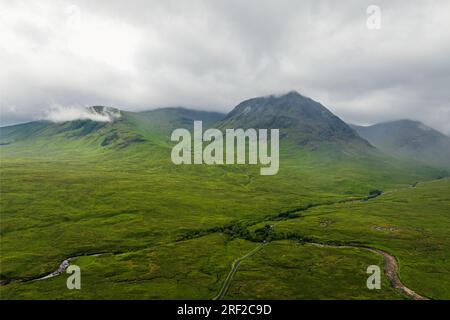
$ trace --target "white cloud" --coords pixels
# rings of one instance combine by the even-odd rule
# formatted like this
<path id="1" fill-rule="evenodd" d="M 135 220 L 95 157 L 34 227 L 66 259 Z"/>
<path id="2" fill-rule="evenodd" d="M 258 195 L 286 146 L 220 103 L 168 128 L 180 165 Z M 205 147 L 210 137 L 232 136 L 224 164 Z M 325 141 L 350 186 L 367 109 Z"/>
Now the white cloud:
<path id="1" fill-rule="evenodd" d="M 62 122 L 78 120 L 90 120 L 98 122 L 112 122 L 116 119 L 120 118 L 120 111 L 110 108 L 97 107 L 93 107 L 85 108 L 87 107 L 69 106 L 53 106 L 47 111 L 42 119 L 47 120 L 54 122 Z"/>

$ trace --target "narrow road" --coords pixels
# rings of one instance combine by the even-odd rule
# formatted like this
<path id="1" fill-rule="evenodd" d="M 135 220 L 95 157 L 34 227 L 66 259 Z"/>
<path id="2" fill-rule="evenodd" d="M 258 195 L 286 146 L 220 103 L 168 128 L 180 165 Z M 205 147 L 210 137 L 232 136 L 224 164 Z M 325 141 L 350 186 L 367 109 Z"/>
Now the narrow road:
<path id="1" fill-rule="evenodd" d="M 267 244 L 268 243 L 264 243 L 259 245 L 254 249 L 243 256 L 233 261 L 232 266 L 231 264 L 231 269 L 226 279 L 217 296 L 212 299 L 214 300 L 218 300 L 222 299 L 227 292 L 230 285 L 231 281 L 233 278 L 241 261 L 249 257 L 261 249 L 263 249 L 261 248 Z"/>
<path id="2" fill-rule="evenodd" d="M 398 266 L 397 259 L 392 255 L 382 250 L 370 247 L 364 246 L 340 245 L 323 244 L 310 242 L 309 245 L 320 247 L 325 247 L 343 249 L 341 248 L 366 250 L 382 256 L 384 260 L 384 272 L 389 280 L 392 287 L 413 300 L 430 300 L 423 296 L 422 296 L 405 286 L 401 281 L 398 275 Z M 265 243 L 260 245 L 245 255 L 237 259 L 232 263 L 232 267 L 226 279 L 217 296 L 212 300 L 219 300 L 224 297 L 228 290 L 239 265 L 242 260 L 249 257 L 258 251 L 264 246 L 269 243 Z"/>

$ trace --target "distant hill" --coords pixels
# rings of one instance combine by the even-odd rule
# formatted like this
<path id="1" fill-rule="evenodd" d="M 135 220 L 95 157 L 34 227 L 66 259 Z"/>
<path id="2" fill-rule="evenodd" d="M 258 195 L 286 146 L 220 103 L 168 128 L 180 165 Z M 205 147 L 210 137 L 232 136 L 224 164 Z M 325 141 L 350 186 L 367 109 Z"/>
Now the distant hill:
<path id="1" fill-rule="evenodd" d="M 378 124 L 366 127 L 353 125 L 352 127 L 364 138 L 381 150 L 388 154 L 404 159 L 408 159 L 422 162 L 440 168 L 450 168 L 450 138 L 436 130 L 429 127 L 420 122 L 408 120 L 396 121 Z"/>

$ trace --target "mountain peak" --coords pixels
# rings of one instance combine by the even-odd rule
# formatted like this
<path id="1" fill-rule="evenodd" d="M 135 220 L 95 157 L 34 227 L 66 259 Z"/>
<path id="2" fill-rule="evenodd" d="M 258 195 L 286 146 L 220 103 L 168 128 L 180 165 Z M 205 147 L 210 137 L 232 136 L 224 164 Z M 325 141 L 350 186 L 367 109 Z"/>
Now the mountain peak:
<path id="1" fill-rule="evenodd" d="M 291 90 L 291 91 L 280 93 L 276 93 L 265 96 L 262 96 L 250 99 L 248 100 L 261 99 L 277 100 L 282 99 L 309 99 L 309 98 L 301 94 L 297 91 L 295 90 Z"/>
<path id="2" fill-rule="evenodd" d="M 347 142 L 351 140 L 358 141 L 362 144 L 369 145 L 366 141 L 360 138 L 350 127 L 321 104 L 300 94 L 296 91 L 291 91 L 282 95 L 272 95 L 264 97 L 258 97 L 244 101 L 235 107 L 219 125 L 223 128 L 246 128 L 280 129 L 280 136 L 304 145 L 319 141 Z"/>
<path id="3" fill-rule="evenodd" d="M 285 93 L 279 94 L 272 94 L 271 96 L 278 98 L 289 97 L 303 97 L 299 92 L 295 90 L 292 90 Z"/>
<path id="4" fill-rule="evenodd" d="M 401 120 L 397 120 L 379 123 L 372 126 L 368 126 L 367 128 L 372 127 L 385 128 L 387 131 L 388 129 L 395 130 L 407 130 L 405 129 L 417 131 L 416 132 L 416 133 L 423 132 L 436 132 L 437 134 L 441 134 L 440 132 L 428 126 L 421 122 L 416 120 L 406 119 L 399 119 Z"/>
<path id="5" fill-rule="evenodd" d="M 430 127 L 419 121 L 406 119 L 403 119 L 396 122 L 399 123 L 403 125 L 408 126 L 419 129 L 421 131 L 436 131 L 436 130 Z"/>
<path id="6" fill-rule="evenodd" d="M 442 133 L 418 121 L 404 119 L 395 121 L 381 123 L 366 127 L 354 126 L 354 128 L 361 136 L 386 153 L 402 158 L 410 159 L 423 162 L 436 167 L 445 168 L 449 168 L 450 158 L 450 138 Z"/>
<path id="7" fill-rule="evenodd" d="M 108 119 L 110 120 L 106 122 L 113 122 L 121 117 L 121 112 L 119 109 L 111 107 L 101 106 L 92 106 L 87 108 L 88 112 L 95 116 L 102 116 L 100 117 L 103 121 L 103 119 Z"/>

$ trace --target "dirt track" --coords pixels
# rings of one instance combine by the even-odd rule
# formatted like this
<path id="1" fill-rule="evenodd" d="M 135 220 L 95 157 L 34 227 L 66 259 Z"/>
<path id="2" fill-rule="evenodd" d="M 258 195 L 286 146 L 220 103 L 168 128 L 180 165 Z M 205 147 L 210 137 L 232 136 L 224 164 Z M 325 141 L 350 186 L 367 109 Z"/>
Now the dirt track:
<path id="1" fill-rule="evenodd" d="M 392 287 L 397 290 L 401 292 L 410 298 L 414 300 L 429 300 L 429 299 L 418 294 L 404 285 L 401 281 L 398 275 L 398 266 L 397 259 L 392 255 L 382 250 L 370 247 L 344 245 L 342 246 L 325 244 L 311 243 L 309 244 L 320 247 L 343 248 L 347 248 L 360 249 L 367 250 L 383 256 L 384 260 L 384 272 L 390 281 Z"/>

